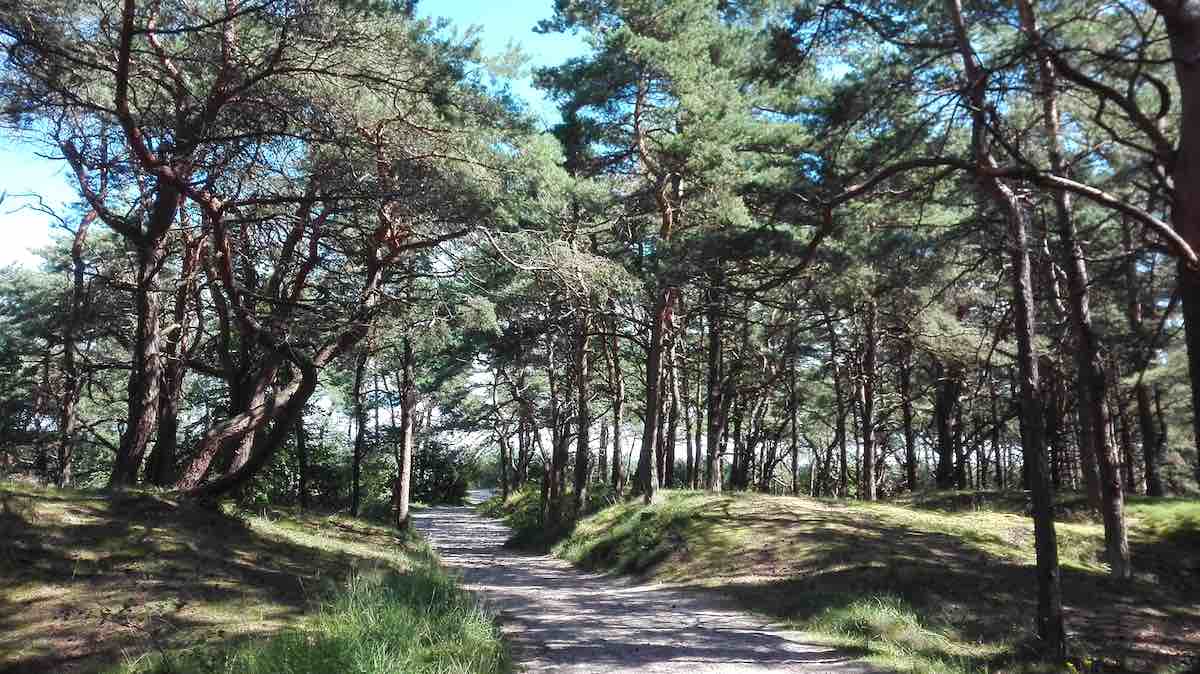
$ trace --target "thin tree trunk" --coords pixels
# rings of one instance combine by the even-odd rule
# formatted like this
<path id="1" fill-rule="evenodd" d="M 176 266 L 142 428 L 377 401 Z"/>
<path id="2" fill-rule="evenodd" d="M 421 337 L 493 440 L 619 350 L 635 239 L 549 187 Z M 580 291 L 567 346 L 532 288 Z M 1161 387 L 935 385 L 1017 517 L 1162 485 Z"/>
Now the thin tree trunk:
<path id="1" fill-rule="evenodd" d="M 903 428 L 905 443 L 905 457 L 907 486 L 910 492 L 915 492 L 918 487 L 916 445 L 916 434 L 913 421 L 914 417 L 912 394 L 912 346 L 910 340 L 906 339 L 902 343 L 901 361 L 898 370 L 900 395 L 902 411 Z"/>
<path id="2" fill-rule="evenodd" d="M 63 331 L 63 358 L 62 367 L 64 380 L 63 400 L 60 412 L 57 484 L 61 487 L 69 485 L 73 478 L 73 462 L 77 431 L 78 405 L 82 389 L 82 381 L 77 360 L 78 331 L 81 326 L 83 305 L 86 295 L 83 252 L 89 227 L 97 215 L 92 210 L 82 218 L 73 237 L 71 252 L 72 268 L 72 284 L 68 316 Z"/>
<path id="3" fill-rule="evenodd" d="M 401 409 L 398 471 L 393 493 L 396 527 L 402 530 L 407 529 L 411 525 L 410 510 L 410 502 L 412 475 L 414 413 L 417 401 L 417 394 L 413 372 L 414 364 L 413 352 L 410 337 L 404 336 L 402 340 L 402 357 L 399 387 Z"/>
<path id="4" fill-rule="evenodd" d="M 309 489 L 308 485 L 309 471 L 309 463 L 307 437 L 303 414 L 297 417 L 294 425 L 294 429 L 297 455 L 298 469 L 297 500 L 301 509 L 307 509 L 309 505 Z"/>
<path id="5" fill-rule="evenodd" d="M 695 479 L 699 456 L 699 434 L 693 435 L 694 430 L 700 423 L 693 423 L 693 408 L 691 392 L 686 369 L 683 370 L 682 407 L 686 447 L 686 457 L 684 483 L 684 487 L 688 489 L 694 489 L 696 483 Z"/>
<path id="6" fill-rule="evenodd" d="M 1113 577 L 1128 580 L 1132 575 L 1124 512 L 1124 497 L 1115 448 L 1108 435 L 1107 378 L 1100 352 L 1099 340 L 1092 323 L 1086 264 L 1072 215 L 1070 195 L 1064 190 L 1055 190 L 1055 208 L 1063 253 L 1068 257 L 1066 269 L 1070 299 L 1069 304 L 1072 328 L 1076 339 L 1080 417 L 1087 442 L 1080 451 L 1092 450 L 1098 463 L 1107 554 Z M 1051 167 L 1056 174 L 1066 174 L 1059 131 L 1059 117 L 1054 69 L 1038 29 L 1031 0 L 1018 0 L 1023 30 L 1037 48 L 1044 128 L 1047 135 Z"/>
<path id="7" fill-rule="evenodd" d="M 862 421 L 862 447 L 863 461 L 860 482 L 861 495 L 865 500 L 872 501 L 876 500 L 876 463 L 874 403 L 874 393 L 876 374 L 876 356 L 877 344 L 876 331 L 877 307 L 874 301 L 868 300 L 864 312 L 864 349 L 862 365 L 861 407 Z"/>
<path id="8" fill-rule="evenodd" d="M 705 462 L 705 490 L 720 493 L 722 481 L 719 453 L 726 430 L 725 375 L 723 365 L 723 304 L 722 287 L 724 278 L 723 271 L 718 261 L 710 273 L 710 284 L 707 310 L 708 336 L 707 371 L 706 451 Z"/>
<path id="9" fill-rule="evenodd" d="M 1019 392 L 1022 444 L 1032 489 L 1038 586 L 1037 631 L 1046 652 L 1060 662 L 1066 657 L 1066 641 L 1062 605 L 1061 582 L 1054 521 L 1054 503 L 1046 468 L 1041 412 L 1038 397 L 1038 361 L 1035 349 L 1035 316 L 1027 235 L 1027 215 L 1013 190 L 996 177 L 985 177 L 980 180 L 1007 217 L 1011 255 L 1015 327 L 1018 354 Z M 995 162 L 988 147 L 986 113 L 986 79 L 976 59 L 962 15 L 961 0 L 946 0 L 946 6 L 952 22 L 967 84 L 966 96 L 972 117 L 972 145 L 975 162 L 982 168 L 995 168 Z"/>
<path id="10" fill-rule="evenodd" d="M 589 463 L 590 455 L 589 448 L 591 419 L 589 382 L 590 378 L 590 358 L 589 347 L 590 315 L 584 310 L 580 322 L 575 366 L 577 381 L 576 421 L 577 433 L 574 474 L 574 513 L 576 517 L 580 516 L 587 501 L 587 480 L 590 469 Z"/>
<path id="11" fill-rule="evenodd" d="M 647 353 L 645 392 L 645 415 L 639 465 L 639 480 L 644 503 L 652 503 L 657 490 L 658 474 L 656 470 L 657 436 L 662 405 L 661 390 L 663 370 L 663 358 L 666 346 L 667 332 L 674 307 L 678 290 L 668 286 L 659 291 L 653 308 L 650 340 Z"/>
<path id="12" fill-rule="evenodd" d="M 680 411 L 680 404 L 679 385 L 677 379 L 678 369 L 676 361 L 677 357 L 676 340 L 673 339 L 668 352 L 668 367 L 667 376 L 669 380 L 669 411 L 667 419 L 667 424 L 665 459 L 665 474 L 664 481 L 667 488 L 673 488 L 675 484 L 675 469 L 677 440 Z"/>
<path id="13" fill-rule="evenodd" d="M 162 242 L 160 238 L 137 247 L 137 276 L 135 296 L 136 326 L 133 353 L 133 363 L 129 379 L 125 428 L 111 473 L 110 486 L 118 487 L 135 485 L 147 447 L 156 428 L 161 366 L 159 355 L 160 333 L 160 307 L 157 277 L 165 253 Z"/>
<path id="14" fill-rule="evenodd" d="M 613 452 L 611 483 L 615 494 L 620 494 L 624 486 L 622 471 L 622 422 L 625 393 L 620 361 L 619 344 L 616 329 L 616 319 L 610 321 L 609 326 L 610 335 L 605 340 L 608 369 L 608 378 L 613 397 L 613 413 L 612 430 Z"/>
<path id="15" fill-rule="evenodd" d="M 957 403 L 959 374 L 956 366 L 947 367 L 939 361 L 936 366 L 937 378 L 934 411 L 937 441 L 937 464 L 935 472 L 935 483 L 938 489 L 948 489 L 954 485 L 954 447 L 952 414 Z"/>
<path id="16" fill-rule="evenodd" d="M 1139 380 L 1135 388 L 1135 394 L 1137 401 L 1140 431 L 1142 436 L 1143 456 L 1147 496 L 1160 497 L 1166 495 L 1161 477 L 1160 459 L 1162 445 L 1151 404 L 1149 388 L 1145 383 Z"/>
<path id="17" fill-rule="evenodd" d="M 356 430 L 353 443 L 350 512 L 351 517 L 357 517 L 360 510 L 362 494 L 361 480 L 362 464 L 365 458 L 367 434 L 366 426 L 367 418 L 366 409 L 362 391 L 367 361 L 367 350 L 364 345 L 356 358 L 353 388 L 353 412 Z"/>
<path id="18" fill-rule="evenodd" d="M 789 371 L 789 402 L 788 409 L 789 417 L 791 456 L 791 494 L 796 497 L 800 492 L 800 480 L 799 455 L 800 451 L 798 425 L 798 396 L 796 382 L 796 371 L 794 358 L 788 363 Z M 791 340 L 794 348 L 794 332 Z"/>
<path id="19" fill-rule="evenodd" d="M 830 362 L 833 382 L 835 409 L 834 431 L 835 435 L 835 443 L 840 450 L 839 461 L 838 496 L 846 497 L 848 490 L 848 470 L 847 453 L 846 408 L 842 382 L 842 370 L 839 364 L 839 353 L 837 336 L 831 318 L 826 315 L 826 325 L 828 333 L 830 348 Z"/>

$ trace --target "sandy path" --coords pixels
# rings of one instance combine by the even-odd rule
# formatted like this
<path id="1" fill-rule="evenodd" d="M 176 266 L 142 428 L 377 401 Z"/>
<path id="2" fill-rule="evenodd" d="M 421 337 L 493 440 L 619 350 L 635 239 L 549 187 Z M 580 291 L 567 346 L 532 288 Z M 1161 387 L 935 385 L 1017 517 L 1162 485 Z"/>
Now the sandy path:
<path id="1" fill-rule="evenodd" d="M 522 554 L 502 547 L 510 531 L 500 521 L 483 518 L 468 507 L 436 507 L 414 513 L 415 523 L 433 541 L 446 565 L 461 572 L 465 585 L 482 596 L 489 607 L 500 614 L 506 634 L 514 645 L 517 660 L 528 672 L 569 672 L 595 674 L 646 672 L 662 673 L 841 672 L 865 673 L 873 670 L 827 647 L 802 643 L 796 634 L 772 628 L 765 621 L 741 612 L 712 595 L 633 583 L 624 578 L 581 571 L 554 557 Z"/>

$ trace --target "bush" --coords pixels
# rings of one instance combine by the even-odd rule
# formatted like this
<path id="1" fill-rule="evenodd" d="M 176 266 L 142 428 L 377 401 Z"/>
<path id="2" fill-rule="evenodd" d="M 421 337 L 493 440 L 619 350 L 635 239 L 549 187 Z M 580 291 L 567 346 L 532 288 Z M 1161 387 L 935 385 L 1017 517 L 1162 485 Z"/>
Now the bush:
<path id="1" fill-rule="evenodd" d="M 475 469 L 474 462 L 465 452 L 451 448 L 435 440 L 429 440 L 413 454 L 411 499 L 429 504 L 461 504 L 465 498 Z"/>

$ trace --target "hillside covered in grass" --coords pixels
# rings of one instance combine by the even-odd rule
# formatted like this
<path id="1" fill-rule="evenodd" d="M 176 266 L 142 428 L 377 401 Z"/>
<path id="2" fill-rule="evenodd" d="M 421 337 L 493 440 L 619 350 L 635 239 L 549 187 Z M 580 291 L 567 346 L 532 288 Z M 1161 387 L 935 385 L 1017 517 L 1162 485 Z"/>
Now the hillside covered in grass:
<path id="1" fill-rule="evenodd" d="M 1035 582 L 1031 524 L 1019 495 L 936 494 L 893 505 L 746 494 L 727 495 L 669 490 L 661 500 L 647 507 L 636 501 L 621 502 L 580 521 L 567 536 L 552 546 L 555 554 L 583 566 L 640 575 L 646 580 L 699 587 L 733 595 L 747 607 L 770 615 L 827 642 L 865 649 L 870 660 L 882 666 L 916 672 L 977 672 L 1024 671 L 1024 655 L 1034 648 L 1030 632 Z M 1103 562 L 1103 528 L 1078 514 L 1057 525 L 1068 623 L 1076 667 L 1101 671 L 1189 671 L 1200 648 L 1200 502 L 1183 500 L 1130 503 L 1131 541 L 1137 572 L 1133 582 L 1123 587 L 1108 580 Z M 515 539 L 536 540 L 529 528 L 538 495 L 521 491 L 503 505 L 493 501 L 486 508 L 525 529 Z"/>
<path id="2" fill-rule="evenodd" d="M 224 673 L 237 674 L 352 672 L 379 674 L 425 672 L 507 672 L 507 656 L 494 624 L 441 568 L 429 547 L 416 537 L 339 515 L 327 516 L 280 510 L 251 513 L 212 509 L 148 494 L 105 494 L 0 484 L 0 637 L 0 672 Z"/>

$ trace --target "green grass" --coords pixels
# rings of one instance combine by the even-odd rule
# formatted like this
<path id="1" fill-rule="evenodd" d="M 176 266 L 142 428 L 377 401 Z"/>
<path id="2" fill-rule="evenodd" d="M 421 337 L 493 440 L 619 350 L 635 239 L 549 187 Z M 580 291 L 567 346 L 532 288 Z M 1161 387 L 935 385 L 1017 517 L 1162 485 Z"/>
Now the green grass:
<path id="1" fill-rule="evenodd" d="M 581 521 L 553 547 L 554 553 L 584 567 L 620 570 L 651 580 L 690 586 L 735 597 L 748 608 L 766 614 L 820 642 L 859 649 L 866 659 L 884 668 L 899 671 L 960 673 L 1054 671 L 1028 657 L 1037 647 L 1031 631 L 1035 582 L 1032 528 L 1020 495 L 1002 494 L 981 501 L 954 494 L 925 495 L 920 504 L 875 503 L 666 490 L 656 503 L 621 502 Z M 1129 507 L 1130 537 L 1138 577 L 1128 586 L 1113 585 L 1105 574 L 1102 525 L 1080 515 L 1058 525 L 1063 584 L 1076 670 L 1119 671 L 1165 671 L 1196 652 L 1200 633 L 1200 572 L 1195 546 L 1197 501 L 1134 501 Z M 520 527 L 538 500 L 535 494 L 518 494 L 506 504 L 490 503 L 490 510 Z"/>
<path id="2" fill-rule="evenodd" d="M 189 673 L 312 672 L 504 672 L 509 668 L 498 630 L 440 567 L 434 553 L 420 538 L 349 517 L 273 508 L 250 513 L 208 508 L 150 493 L 109 494 L 44 489 L 0 483 L 0 574 L 0 670 L 8 672 L 89 671 Z"/>
<path id="3" fill-rule="evenodd" d="M 1152 536 L 1194 549 L 1200 549 L 1200 502 L 1193 500 L 1161 500 L 1154 502 L 1143 499 L 1136 499 L 1128 505 L 1128 514 L 1138 520 L 1140 530 Z"/>
<path id="4" fill-rule="evenodd" d="M 299 626 L 262 640 L 217 648 L 204 648 L 137 658 L 111 670 L 111 674 L 206 674 L 217 672 L 228 674 L 322 674 L 330 672 L 352 672 L 360 674 L 399 674 L 503 672 L 510 668 L 494 625 L 447 575 L 431 567 L 403 574 L 392 572 L 358 574 L 314 616 Z"/>

